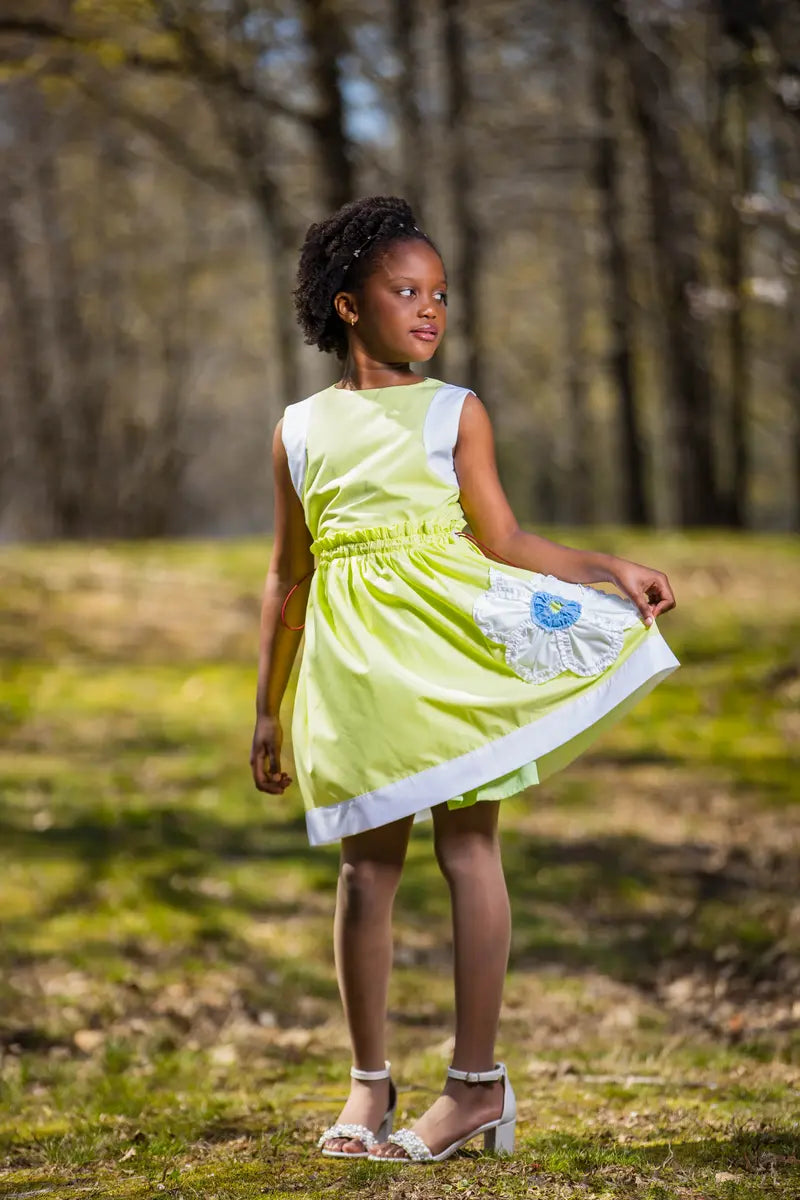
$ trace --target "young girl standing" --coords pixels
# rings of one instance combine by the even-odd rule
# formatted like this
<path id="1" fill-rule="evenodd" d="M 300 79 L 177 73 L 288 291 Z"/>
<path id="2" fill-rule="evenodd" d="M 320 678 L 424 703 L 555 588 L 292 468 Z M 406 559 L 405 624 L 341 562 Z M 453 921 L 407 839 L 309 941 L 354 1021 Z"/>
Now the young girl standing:
<path id="1" fill-rule="evenodd" d="M 487 1147 L 513 1151 L 516 1101 L 504 1062 L 495 1062 L 494 1049 L 510 942 L 510 912 L 497 833 L 499 802 L 563 768 L 679 663 L 657 629 L 655 618 L 676 605 L 667 577 L 659 571 L 607 554 L 574 549 L 520 530 L 498 478 L 489 416 L 474 392 L 417 374 L 410 365 L 431 358 L 447 327 L 447 280 L 441 257 L 401 198 L 371 197 L 350 203 L 308 231 L 300 259 L 295 302 L 307 341 L 341 360 L 341 378 L 312 396 L 286 406 L 274 433 L 275 537 L 262 612 L 252 772 L 259 790 L 280 795 L 292 781 L 281 768 L 280 705 L 304 628 L 305 640 L 291 725 L 293 754 L 311 845 L 342 841 L 334 926 L 335 967 L 353 1049 L 352 1090 L 337 1121 L 318 1138 L 323 1154 L 408 1162 L 444 1159 L 480 1132 Z M 397 1093 L 385 1055 L 385 1018 L 392 953 L 391 917 L 412 823 L 432 817 L 435 856 L 449 888 L 452 906 L 455 986 L 455 1045 L 443 1092 L 410 1128 L 391 1133 Z M 622 595 L 586 586 L 604 580 L 616 585 Z"/>

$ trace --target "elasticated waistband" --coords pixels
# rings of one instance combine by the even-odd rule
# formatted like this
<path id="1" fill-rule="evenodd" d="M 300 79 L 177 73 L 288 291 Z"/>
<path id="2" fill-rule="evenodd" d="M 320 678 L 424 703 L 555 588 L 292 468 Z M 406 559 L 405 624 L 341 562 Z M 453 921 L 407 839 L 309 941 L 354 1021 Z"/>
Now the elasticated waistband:
<path id="1" fill-rule="evenodd" d="M 455 517 L 445 520 L 424 520 L 420 522 L 404 522 L 392 525 L 344 530 L 324 535 L 312 542 L 310 549 L 320 562 L 339 557 L 387 552 L 426 543 L 444 543 L 451 540 L 453 532 L 464 525 L 464 518 Z"/>

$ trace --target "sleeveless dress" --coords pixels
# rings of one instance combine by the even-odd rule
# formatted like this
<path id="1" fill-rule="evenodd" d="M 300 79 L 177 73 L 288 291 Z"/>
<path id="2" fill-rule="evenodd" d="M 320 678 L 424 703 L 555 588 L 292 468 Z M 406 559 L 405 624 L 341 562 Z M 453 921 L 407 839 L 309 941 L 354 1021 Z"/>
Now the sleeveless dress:
<path id="1" fill-rule="evenodd" d="M 452 458 L 466 389 L 428 378 L 415 383 L 356 391 L 331 386 L 284 408 L 282 434 L 294 487 L 302 503 L 316 561 L 306 609 L 303 646 L 291 723 L 291 748 L 311 845 L 325 844 L 415 813 L 417 822 L 430 817 L 430 807 L 445 801 L 450 809 L 511 796 L 562 769 L 679 664 L 656 625 L 647 628 L 629 598 L 494 561 L 462 534 L 466 522 Z"/>

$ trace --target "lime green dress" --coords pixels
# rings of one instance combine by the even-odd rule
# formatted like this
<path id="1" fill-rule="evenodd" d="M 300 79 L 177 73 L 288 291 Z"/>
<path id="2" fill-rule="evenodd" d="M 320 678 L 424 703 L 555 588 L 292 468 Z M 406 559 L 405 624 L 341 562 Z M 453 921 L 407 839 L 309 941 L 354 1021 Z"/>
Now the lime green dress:
<path id="1" fill-rule="evenodd" d="M 307 605 L 304 640 L 291 725 L 294 776 L 302 793 L 310 845 L 329 843 L 413 814 L 418 821 L 429 817 L 432 806 L 445 802 L 452 809 L 504 798 L 540 782 L 572 761 L 606 728 L 680 664 L 654 624 L 645 627 L 634 604 L 626 597 L 494 561 L 461 533 L 466 523 L 452 457 L 466 389 L 428 379 L 410 384 L 355 391 L 330 386 L 284 409 L 282 434 L 294 487 L 303 505 L 316 562 Z"/>

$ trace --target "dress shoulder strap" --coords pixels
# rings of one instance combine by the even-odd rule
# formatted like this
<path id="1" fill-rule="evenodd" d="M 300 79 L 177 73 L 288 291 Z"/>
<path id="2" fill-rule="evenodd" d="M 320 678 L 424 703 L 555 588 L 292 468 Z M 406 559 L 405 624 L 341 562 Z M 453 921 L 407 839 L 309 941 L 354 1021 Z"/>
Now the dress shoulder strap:
<path id="1" fill-rule="evenodd" d="M 454 467 L 453 454 L 458 435 L 460 417 L 465 397 L 469 394 L 471 389 L 449 384 L 444 384 L 435 391 L 427 410 L 423 430 L 423 441 L 430 469 L 446 483 L 457 488 L 458 482 Z"/>
<path id="2" fill-rule="evenodd" d="M 302 502 L 307 462 L 307 441 L 313 395 L 285 406 L 283 414 L 282 439 L 287 455 L 293 485 L 298 496 Z"/>

